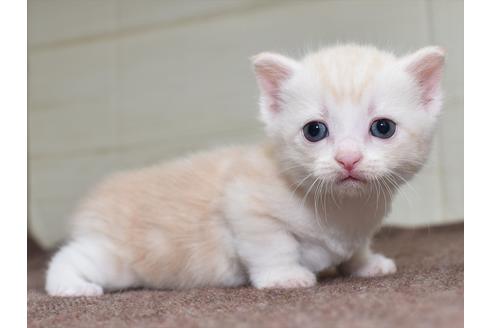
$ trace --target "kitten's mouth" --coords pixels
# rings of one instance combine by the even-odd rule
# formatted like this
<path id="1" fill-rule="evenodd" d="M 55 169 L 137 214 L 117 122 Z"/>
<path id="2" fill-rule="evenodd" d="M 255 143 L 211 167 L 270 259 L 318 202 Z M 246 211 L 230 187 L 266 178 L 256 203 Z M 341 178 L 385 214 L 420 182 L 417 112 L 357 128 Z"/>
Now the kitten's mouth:
<path id="1" fill-rule="evenodd" d="M 358 176 L 352 175 L 354 174 L 350 174 L 344 177 L 339 180 L 339 183 L 365 183 L 366 181 L 362 178 Z"/>

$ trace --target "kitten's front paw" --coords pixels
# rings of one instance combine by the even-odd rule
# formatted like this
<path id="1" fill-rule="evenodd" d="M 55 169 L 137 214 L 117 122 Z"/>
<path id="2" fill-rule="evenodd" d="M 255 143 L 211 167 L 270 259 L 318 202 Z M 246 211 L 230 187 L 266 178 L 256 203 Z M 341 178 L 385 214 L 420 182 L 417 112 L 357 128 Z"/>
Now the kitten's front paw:
<path id="1" fill-rule="evenodd" d="M 82 282 L 68 286 L 59 285 L 55 286 L 48 285 L 46 289 L 47 293 L 51 296 L 68 297 L 95 296 L 99 296 L 103 294 L 103 290 L 102 287 L 96 284 L 87 282 Z"/>
<path id="2" fill-rule="evenodd" d="M 307 269 L 299 266 L 300 267 L 293 267 L 279 268 L 263 271 L 255 275 L 252 279 L 253 286 L 260 289 L 269 288 L 284 288 L 282 289 L 297 288 L 310 287 L 316 285 L 316 276 Z"/>
<path id="3" fill-rule="evenodd" d="M 386 257 L 380 254 L 371 254 L 366 260 L 358 266 L 350 270 L 349 274 L 356 277 L 374 277 L 383 276 L 396 273 L 397 269 L 395 264 L 393 260 Z"/>

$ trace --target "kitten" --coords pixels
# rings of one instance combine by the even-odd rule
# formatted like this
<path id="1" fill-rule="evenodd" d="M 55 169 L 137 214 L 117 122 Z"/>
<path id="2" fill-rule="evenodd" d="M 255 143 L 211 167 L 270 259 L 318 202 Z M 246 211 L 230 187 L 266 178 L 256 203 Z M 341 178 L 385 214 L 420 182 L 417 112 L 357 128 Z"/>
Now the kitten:
<path id="1" fill-rule="evenodd" d="M 389 211 L 391 200 L 397 188 L 418 171 L 427 157 L 441 104 L 440 83 L 444 59 L 443 50 L 437 47 L 427 47 L 401 58 L 371 47 L 347 45 L 329 48 L 310 54 L 300 61 L 271 53 L 262 53 L 252 58 L 261 94 L 260 111 L 268 138 L 264 144 L 250 147 L 231 147 L 203 153 L 140 170 L 115 174 L 103 182 L 81 205 L 74 217 L 71 239 L 51 260 L 47 274 L 46 289 L 51 296 L 90 296 L 131 287 L 170 288 L 180 289 L 207 286 L 237 286 L 250 283 L 257 288 L 287 288 L 308 287 L 316 284 L 316 273 L 337 266 L 347 274 L 360 277 L 382 276 L 397 272 L 393 260 L 372 252 L 370 246 L 371 238 Z"/>

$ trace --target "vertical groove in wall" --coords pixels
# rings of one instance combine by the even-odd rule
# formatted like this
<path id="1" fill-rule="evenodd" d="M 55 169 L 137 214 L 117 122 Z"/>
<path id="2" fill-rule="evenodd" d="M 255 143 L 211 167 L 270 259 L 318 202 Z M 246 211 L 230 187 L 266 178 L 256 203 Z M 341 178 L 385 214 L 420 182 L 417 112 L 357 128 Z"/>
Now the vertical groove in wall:
<path id="1" fill-rule="evenodd" d="M 440 204 L 439 208 L 440 216 L 439 221 L 443 221 L 450 218 L 444 218 L 444 214 L 448 211 L 445 210 L 447 202 L 445 190 L 445 186 L 444 182 L 445 180 L 443 166 L 443 160 L 445 157 L 443 153 L 444 146 L 443 139 L 442 131 L 440 127 L 436 134 L 437 139 L 437 144 L 438 148 L 436 153 L 438 166 L 437 170 L 439 183 L 439 198 Z M 432 45 L 437 45 L 437 39 L 435 29 L 435 20 L 433 6 L 433 0 L 426 0 L 426 8 L 427 28 L 430 41 Z M 445 106 L 445 103 L 442 105 Z"/>
<path id="2" fill-rule="evenodd" d="M 119 64 L 118 60 L 119 42 L 117 39 L 112 45 L 111 50 L 111 68 L 110 70 L 111 74 L 110 83 L 109 108 L 111 120 L 110 119 L 111 138 L 113 138 L 113 144 L 119 144 L 118 132 L 118 111 L 116 97 L 117 97 L 116 93 L 119 75 Z M 113 11 L 112 13 L 114 26 L 117 27 L 119 23 L 119 10 L 118 1 L 114 1 L 112 7 Z M 112 160 L 114 161 L 114 157 Z"/>

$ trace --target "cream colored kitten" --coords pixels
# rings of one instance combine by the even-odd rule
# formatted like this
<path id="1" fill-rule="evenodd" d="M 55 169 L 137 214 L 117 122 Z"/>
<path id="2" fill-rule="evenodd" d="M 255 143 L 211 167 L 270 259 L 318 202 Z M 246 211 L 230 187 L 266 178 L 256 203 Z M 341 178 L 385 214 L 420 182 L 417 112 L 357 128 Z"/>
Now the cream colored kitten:
<path id="1" fill-rule="evenodd" d="M 99 295 L 103 292 L 131 287 L 174 288 L 189 288 L 205 286 L 238 286 L 250 282 L 255 288 L 285 288 L 308 287 L 316 284 L 316 273 L 335 266 L 354 276 L 369 277 L 391 274 L 397 270 L 393 261 L 370 250 L 371 238 L 390 209 L 391 198 L 398 186 L 417 172 L 427 156 L 441 104 L 440 82 L 444 58 L 443 51 L 436 47 L 428 47 L 401 58 L 371 47 L 347 45 L 320 50 L 298 61 L 277 54 L 261 53 L 253 59 L 261 94 L 261 115 L 268 137 L 264 145 L 226 148 L 139 170 L 115 174 L 103 182 L 80 207 L 75 215 L 72 239 L 52 258 L 47 275 L 46 290 L 51 295 L 66 296 Z"/>

